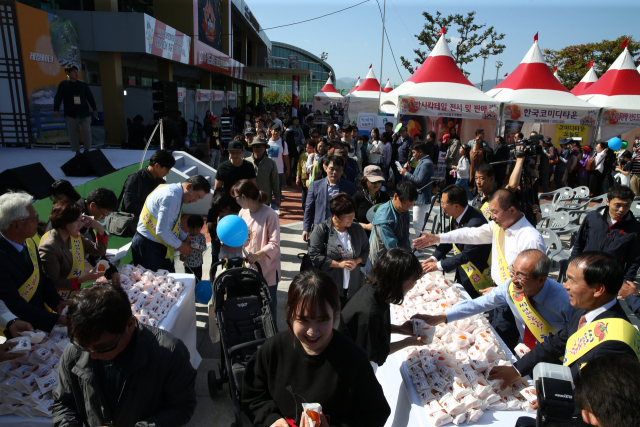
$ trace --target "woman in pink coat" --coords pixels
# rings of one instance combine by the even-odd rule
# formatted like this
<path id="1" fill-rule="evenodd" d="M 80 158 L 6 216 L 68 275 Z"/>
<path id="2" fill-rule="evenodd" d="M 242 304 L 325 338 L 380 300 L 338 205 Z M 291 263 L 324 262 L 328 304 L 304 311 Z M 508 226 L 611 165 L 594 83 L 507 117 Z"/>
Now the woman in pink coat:
<path id="1" fill-rule="evenodd" d="M 247 223 L 249 231 L 248 239 L 244 246 L 247 253 L 246 258 L 247 262 L 251 264 L 259 263 L 264 277 L 269 287 L 272 301 L 271 306 L 272 314 L 275 322 L 277 310 L 277 285 L 281 277 L 280 225 L 278 215 L 266 204 L 268 197 L 264 192 L 258 190 L 257 186 L 252 181 L 244 179 L 238 182 L 233 186 L 230 192 L 242 209 L 238 215 Z"/>

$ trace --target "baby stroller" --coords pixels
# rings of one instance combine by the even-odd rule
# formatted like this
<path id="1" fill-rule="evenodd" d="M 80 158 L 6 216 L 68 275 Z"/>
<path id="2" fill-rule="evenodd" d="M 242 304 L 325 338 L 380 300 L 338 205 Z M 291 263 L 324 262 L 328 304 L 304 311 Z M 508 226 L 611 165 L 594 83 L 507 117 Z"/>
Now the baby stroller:
<path id="1" fill-rule="evenodd" d="M 208 371 L 208 386 L 211 397 L 215 396 L 218 390 L 222 390 L 224 383 L 229 381 L 229 389 L 234 405 L 236 423 L 232 423 L 232 427 L 242 427 L 241 404 L 242 380 L 247 363 L 260 346 L 269 338 L 276 334 L 276 326 L 270 308 L 271 299 L 268 286 L 263 276 L 260 265 L 256 263 L 258 271 L 242 267 L 243 258 L 221 260 L 212 266 L 213 271 L 220 265 L 227 264 L 227 269 L 217 276 L 212 284 L 215 319 L 220 332 L 221 362 L 218 366 L 221 378 L 217 378 L 215 370 Z"/>

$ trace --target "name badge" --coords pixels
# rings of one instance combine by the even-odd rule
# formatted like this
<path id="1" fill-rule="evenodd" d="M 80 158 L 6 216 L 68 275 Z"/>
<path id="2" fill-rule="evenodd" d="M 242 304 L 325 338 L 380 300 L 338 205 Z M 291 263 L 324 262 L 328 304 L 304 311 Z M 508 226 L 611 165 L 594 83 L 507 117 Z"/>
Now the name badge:
<path id="1" fill-rule="evenodd" d="M 74 103 L 75 105 L 79 105 L 81 104 L 80 97 L 81 96 L 74 96 Z"/>

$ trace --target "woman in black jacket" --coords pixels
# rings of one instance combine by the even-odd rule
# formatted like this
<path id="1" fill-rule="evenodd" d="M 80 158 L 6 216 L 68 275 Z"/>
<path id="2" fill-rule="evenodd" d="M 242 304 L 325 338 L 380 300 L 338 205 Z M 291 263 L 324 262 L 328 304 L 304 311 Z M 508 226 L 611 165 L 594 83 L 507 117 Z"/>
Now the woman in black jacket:
<path id="1" fill-rule="evenodd" d="M 309 255 L 314 265 L 320 269 L 329 273 L 337 283 L 342 308 L 347 302 L 360 288 L 361 276 L 360 269 L 355 267 L 365 265 L 369 254 L 369 242 L 362 226 L 354 221 L 357 206 L 351 197 L 345 193 L 340 193 L 332 198 L 329 207 L 332 216 L 324 222 L 316 225 L 310 237 Z"/>
<path id="2" fill-rule="evenodd" d="M 391 198 L 386 192 L 381 190 L 382 185 L 385 180 L 382 170 L 379 166 L 371 165 L 364 168 L 364 175 L 361 181 L 362 189 L 355 194 L 354 199 L 357 207 L 356 212 L 356 219 L 363 228 L 369 239 L 373 226 L 367 218 L 367 213 L 372 206 L 388 202 Z"/>

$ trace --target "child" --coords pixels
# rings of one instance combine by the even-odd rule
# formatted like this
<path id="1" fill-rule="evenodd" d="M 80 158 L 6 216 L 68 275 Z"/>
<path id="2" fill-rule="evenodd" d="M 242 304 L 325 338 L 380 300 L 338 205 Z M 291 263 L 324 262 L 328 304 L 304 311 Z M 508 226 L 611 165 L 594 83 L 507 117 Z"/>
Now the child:
<path id="1" fill-rule="evenodd" d="M 222 218 L 228 215 L 237 215 L 240 209 L 240 207 L 231 196 L 222 190 L 220 190 L 213 196 L 212 203 L 207 215 L 207 228 L 211 236 L 212 266 L 219 261 L 219 258 L 222 247 L 221 243 L 217 235 L 217 224 Z M 210 269 L 210 279 L 213 283 L 216 274 L 216 270 Z M 221 252 L 229 252 L 230 247 L 224 246 L 225 250 Z M 232 249 L 233 252 L 242 252 L 240 247 L 239 251 Z"/>
<path id="2" fill-rule="evenodd" d="M 193 237 L 190 242 L 193 249 L 191 254 L 185 256 L 181 255 L 181 259 L 184 263 L 186 273 L 193 273 L 196 277 L 196 283 L 202 280 L 202 273 L 203 257 L 202 253 L 206 250 L 206 239 L 201 230 L 204 225 L 204 219 L 199 215 L 191 215 L 187 221 L 187 226 L 189 231 L 189 235 Z M 195 248 L 198 244 L 201 248 Z"/>

